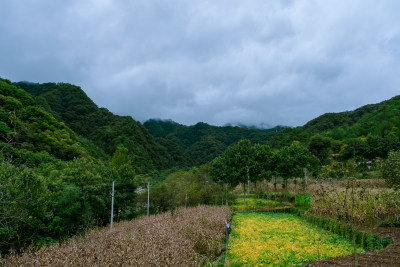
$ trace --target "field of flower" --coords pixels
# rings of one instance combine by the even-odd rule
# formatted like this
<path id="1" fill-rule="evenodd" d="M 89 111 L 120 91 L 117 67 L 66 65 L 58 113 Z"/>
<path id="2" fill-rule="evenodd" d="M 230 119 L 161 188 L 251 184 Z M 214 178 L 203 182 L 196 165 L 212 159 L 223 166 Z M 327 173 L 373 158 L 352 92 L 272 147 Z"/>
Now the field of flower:
<path id="1" fill-rule="evenodd" d="M 227 266 L 300 266 L 307 262 L 319 260 L 327 258 L 340 256 L 352 253 L 353 249 L 351 242 L 343 237 L 331 233 L 311 225 L 300 218 L 291 214 L 275 213 L 235 213 L 232 219 L 233 230 L 231 236 L 230 247 L 227 253 Z"/>
<path id="2" fill-rule="evenodd" d="M 257 199 L 252 197 L 250 198 L 246 198 L 246 209 L 244 209 L 244 200 L 243 198 L 239 198 L 235 199 L 235 202 L 230 207 L 232 211 L 245 211 L 243 210 L 250 211 L 268 211 L 272 209 L 279 208 L 288 208 L 292 206 L 290 203 L 286 202 L 281 202 L 270 200 L 263 199 L 261 198 L 257 200 Z"/>

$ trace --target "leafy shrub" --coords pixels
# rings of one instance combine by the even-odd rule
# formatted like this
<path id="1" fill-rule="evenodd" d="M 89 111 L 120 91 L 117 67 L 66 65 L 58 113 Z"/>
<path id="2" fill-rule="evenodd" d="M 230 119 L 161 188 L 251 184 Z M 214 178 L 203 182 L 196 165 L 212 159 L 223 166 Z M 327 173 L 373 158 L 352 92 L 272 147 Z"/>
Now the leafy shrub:
<path id="1" fill-rule="evenodd" d="M 309 209 L 310 205 L 311 199 L 310 195 L 307 193 L 303 194 L 297 194 L 295 197 L 295 205 L 304 209 Z"/>

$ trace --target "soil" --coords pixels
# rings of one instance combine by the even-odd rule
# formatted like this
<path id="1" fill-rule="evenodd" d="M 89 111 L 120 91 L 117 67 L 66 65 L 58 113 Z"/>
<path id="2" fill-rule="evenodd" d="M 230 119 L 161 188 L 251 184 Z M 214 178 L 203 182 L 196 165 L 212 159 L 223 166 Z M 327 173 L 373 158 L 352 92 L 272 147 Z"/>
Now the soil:
<path id="1" fill-rule="evenodd" d="M 358 266 L 380 266 L 378 267 L 395 266 L 400 267 L 400 228 L 388 227 L 378 227 L 380 228 L 369 229 L 368 232 L 374 233 L 378 234 L 383 237 L 388 236 L 393 237 L 394 243 L 385 249 L 376 251 L 372 251 L 364 252 L 358 254 Z M 328 266 L 354 266 L 354 255 L 350 255 L 339 257 L 326 259 L 322 261 L 318 261 L 310 263 L 306 263 L 303 267 Z"/>

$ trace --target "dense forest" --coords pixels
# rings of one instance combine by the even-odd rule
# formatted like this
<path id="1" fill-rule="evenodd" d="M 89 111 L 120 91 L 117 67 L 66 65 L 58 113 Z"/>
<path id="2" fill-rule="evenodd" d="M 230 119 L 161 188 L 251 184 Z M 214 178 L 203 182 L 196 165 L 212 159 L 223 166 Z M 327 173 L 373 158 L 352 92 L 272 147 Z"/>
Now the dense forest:
<path id="1" fill-rule="evenodd" d="M 239 127 L 228 126 L 220 127 L 210 125 L 201 122 L 191 126 L 187 126 L 179 124 L 171 120 L 162 120 L 152 119 L 147 121 L 143 124 L 153 136 L 165 139 L 179 145 L 184 151 L 187 156 L 191 159 L 193 164 L 197 166 L 208 162 L 223 153 L 227 147 L 234 144 L 243 139 L 249 140 L 254 144 L 263 144 L 267 142 L 278 132 L 286 128 L 287 127 L 278 126 L 274 128 L 264 130 L 250 129 Z"/>
<path id="2" fill-rule="evenodd" d="M 38 84 L 26 82 L 19 82 L 19 86 L 37 98 L 39 104 L 55 117 L 59 119 L 69 126 L 73 131 L 91 141 L 109 156 L 111 156 L 118 145 L 124 145 L 129 151 L 130 156 L 135 163 L 134 167 L 137 173 L 147 173 L 151 170 L 158 170 L 170 168 L 176 166 L 182 167 L 189 165 L 186 158 L 180 149 L 169 142 L 159 142 L 138 122 L 129 116 L 119 116 L 113 114 L 105 108 L 99 108 L 84 92 L 80 87 L 65 83 L 50 83 Z"/>
<path id="3" fill-rule="evenodd" d="M 149 120 L 142 124 L 131 117 L 114 115 L 105 108 L 99 108 L 84 92 L 80 87 L 65 83 L 46 83 L 42 84 L 25 82 L 20 82 L 16 84 L 37 98 L 38 103 L 51 114 L 69 126 L 73 131 L 91 141 L 108 155 L 112 155 L 118 145 L 123 144 L 129 150 L 134 162 L 136 162 L 135 169 L 138 173 L 146 173 L 151 169 L 160 170 L 173 167 L 182 167 L 199 166 L 222 154 L 226 148 L 242 139 L 247 139 L 254 143 L 265 143 L 277 132 L 282 130 L 286 127 L 277 127 L 265 130 L 250 129 L 239 127 L 218 127 L 209 125 L 205 123 L 199 123 L 193 126 L 186 126 L 167 120 Z"/>
<path id="4" fill-rule="evenodd" d="M 291 143 L 294 141 L 298 141 L 308 145 L 310 150 L 319 158 L 322 164 L 328 164 L 329 158 L 341 160 L 356 159 L 360 161 L 367 160 L 372 160 L 381 157 L 385 158 L 390 150 L 396 150 L 400 149 L 400 96 L 396 96 L 386 101 L 376 104 L 367 105 L 352 111 L 336 113 L 328 113 L 318 117 L 310 121 L 303 126 L 299 127 L 285 129 L 273 136 L 269 143 L 272 148 L 279 148 Z"/>

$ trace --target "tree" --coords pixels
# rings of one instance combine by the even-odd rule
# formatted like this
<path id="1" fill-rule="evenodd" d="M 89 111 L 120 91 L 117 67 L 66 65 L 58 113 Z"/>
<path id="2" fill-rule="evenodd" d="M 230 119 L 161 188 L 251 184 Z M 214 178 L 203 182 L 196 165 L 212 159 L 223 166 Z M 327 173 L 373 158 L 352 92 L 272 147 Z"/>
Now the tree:
<path id="1" fill-rule="evenodd" d="M 295 141 L 289 146 L 284 147 L 275 155 L 276 159 L 276 170 L 279 175 L 284 178 L 299 177 L 304 177 L 304 168 L 306 168 L 310 171 L 317 171 L 319 168 L 318 159 L 303 145 L 299 142 Z"/>
<path id="2" fill-rule="evenodd" d="M 121 166 L 126 165 L 130 165 L 131 163 L 130 159 L 128 157 L 128 149 L 123 146 L 124 145 L 118 145 L 114 153 L 112 158 L 111 163 L 115 168 L 119 169 Z"/>
<path id="3" fill-rule="evenodd" d="M 221 184 L 230 183 L 233 179 L 230 177 L 231 173 L 227 164 L 227 158 L 223 156 L 219 156 L 221 157 L 216 157 L 211 163 L 210 172 L 210 176 L 215 180 L 221 183 Z"/>
<path id="4" fill-rule="evenodd" d="M 254 150 L 249 140 L 241 140 L 236 144 L 227 148 L 225 152 L 225 156 L 227 160 L 227 164 L 231 170 L 233 175 L 231 183 L 236 184 L 241 183 L 245 184 L 248 178 L 248 174 L 250 176 L 256 175 L 255 174 Z"/>
<path id="5" fill-rule="evenodd" d="M 211 174 L 214 176 L 219 177 L 219 179 L 225 183 L 229 183 L 233 186 L 243 182 L 244 186 L 244 193 L 246 198 L 246 185 L 245 185 L 248 180 L 248 178 L 257 175 L 257 170 L 254 157 L 255 156 L 254 149 L 249 140 L 242 140 L 232 146 L 228 147 L 225 151 L 223 156 L 218 158 L 214 159 L 213 163 L 211 167 Z"/>
<path id="6" fill-rule="evenodd" d="M 346 144 L 340 156 L 342 160 L 347 160 L 352 158 L 354 159 L 357 157 L 362 157 L 362 158 L 366 156 L 368 151 L 368 146 L 367 142 L 359 138 L 354 138 L 346 140 Z"/>
<path id="7" fill-rule="evenodd" d="M 0 168 L 0 254 L 6 253 L 10 249 L 18 250 L 22 247 L 29 244 L 33 240 L 37 240 L 41 233 L 46 230 L 44 223 L 49 216 L 49 197 L 50 193 L 43 177 L 39 177 L 35 172 L 25 166 L 17 167 L 7 163 L 1 163 Z"/>
<path id="8" fill-rule="evenodd" d="M 273 159 L 273 153 L 271 149 L 268 145 L 264 145 L 256 144 L 254 147 L 254 164 L 255 162 L 254 169 L 254 176 L 252 179 L 253 182 L 259 181 L 265 179 L 270 179 L 272 176 L 274 170 Z"/>
<path id="9" fill-rule="evenodd" d="M 392 187 L 396 189 L 400 189 L 400 151 L 390 151 L 386 160 L 382 161 L 379 168 L 382 174 L 382 176 L 386 181 L 390 187 Z"/>
<path id="10" fill-rule="evenodd" d="M 287 179 L 294 177 L 304 177 L 304 168 L 306 168 L 312 172 L 318 171 L 320 165 L 318 159 L 303 145 L 299 142 L 295 141 L 289 146 L 284 147 L 278 151 L 275 155 L 276 173 L 284 179 L 284 184 L 287 189 Z"/>
<path id="11" fill-rule="evenodd" d="M 256 193 L 257 191 L 257 181 L 269 180 L 272 178 L 274 171 L 274 155 L 271 149 L 268 145 L 264 145 L 256 144 L 254 147 L 254 156 L 255 168 L 254 173 L 255 175 L 251 177 L 251 181 L 255 183 Z"/>
<path id="12" fill-rule="evenodd" d="M 319 159 L 321 165 L 324 165 L 328 163 L 329 151 L 330 146 L 331 148 L 331 139 L 327 137 L 325 137 L 319 134 L 317 134 L 312 137 L 311 138 L 308 147 L 309 151 Z"/>

